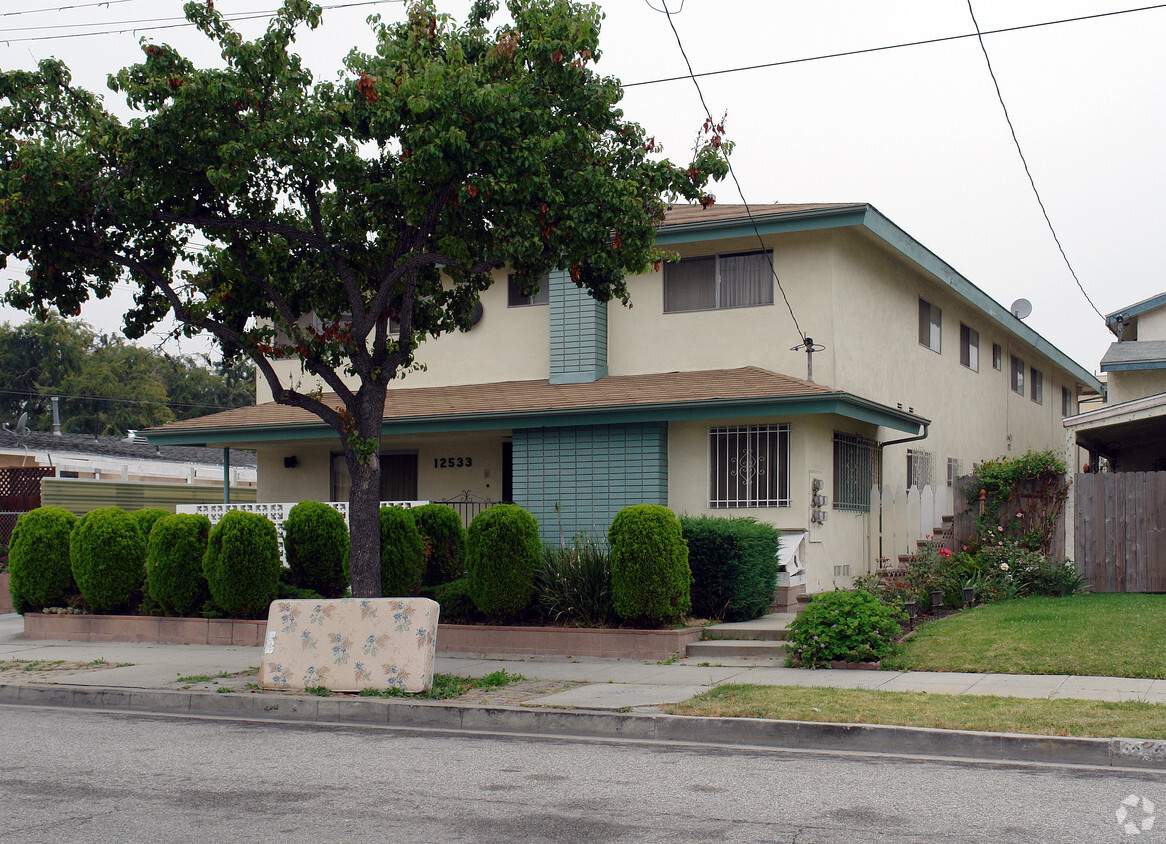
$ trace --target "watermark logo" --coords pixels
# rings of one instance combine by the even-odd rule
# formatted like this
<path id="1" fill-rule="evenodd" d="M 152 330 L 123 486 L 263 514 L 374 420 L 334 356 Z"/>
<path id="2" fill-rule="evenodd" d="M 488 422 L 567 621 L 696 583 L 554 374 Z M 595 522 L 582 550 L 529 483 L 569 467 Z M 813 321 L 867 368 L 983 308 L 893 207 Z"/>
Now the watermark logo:
<path id="1" fill-rule="evenodd" d="M 1131 794 L 1122 800 L 1116 812 L 1117 823 L 1127 835 L 1137 835 L 1152 830 L 1156 817 L 1154 804 L 1147 797 Z"/>

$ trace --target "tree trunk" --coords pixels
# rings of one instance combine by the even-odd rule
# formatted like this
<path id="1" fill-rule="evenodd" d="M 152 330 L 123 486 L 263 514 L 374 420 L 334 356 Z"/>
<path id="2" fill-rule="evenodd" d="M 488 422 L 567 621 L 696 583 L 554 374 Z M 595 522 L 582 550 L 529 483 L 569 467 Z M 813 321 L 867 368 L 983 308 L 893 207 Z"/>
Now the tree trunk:
<path id="1" fill-rule="evenodd" d="M 351 474 L 352 484 L 349 498 L 350 572 L 352 597 L 381 597 L 380 522 L 379 512 L 380 490 L 380 471 L 379 456 L 374 453 L 368 462 L 362 464 L 350 453 L 346 453 L 346 460 Z"/>

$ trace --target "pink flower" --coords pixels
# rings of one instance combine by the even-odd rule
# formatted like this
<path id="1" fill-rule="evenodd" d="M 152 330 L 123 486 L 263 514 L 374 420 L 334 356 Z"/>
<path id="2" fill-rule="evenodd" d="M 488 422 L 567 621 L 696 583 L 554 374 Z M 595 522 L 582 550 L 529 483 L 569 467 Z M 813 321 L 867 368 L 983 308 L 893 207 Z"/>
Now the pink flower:
<path id="1" fill-rule="evenodd" d="M 1003 532 L 1004 530 L 1003 526 L 998 526 L 998 530 L 999 532 Z"/>
<path id="2" fill-rule="evenodd" d="M 968 550 L 968 546 L 964 545 L 963 547 L 963 551 L 967 551 Z"/>
<path id="3" fill-rule="evenodd" d="M 946 548 L 942 548 L 937 551 L 938 556 L 945 558 L 949 558 L 952 556 L 952 552 Z"/>
<path id="4" fill-rule="evenodd" d="M 1023 518 L 1023 514 L 1022 512 L 1018 512 L 1017 514 L 1017 518 Z"/>

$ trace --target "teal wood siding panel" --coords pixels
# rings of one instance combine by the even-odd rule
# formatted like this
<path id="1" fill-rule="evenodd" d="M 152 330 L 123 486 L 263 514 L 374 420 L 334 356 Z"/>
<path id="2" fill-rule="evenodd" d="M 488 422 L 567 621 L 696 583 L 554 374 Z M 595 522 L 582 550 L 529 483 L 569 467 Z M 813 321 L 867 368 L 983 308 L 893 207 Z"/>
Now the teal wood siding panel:
<path id="1" fill-rule="evenodd" d="M 597 301 L 573 283 L 565 271 L 550 272 L 550 383 L 555 384 L 582 383 L 596 380 L 607 375 L 607 305 Z"/>
<path id="2" fill-rule="evenodd" d="M 625 506 L 644 503 L 667 505 L 667 423 L 653 422 L 621 425 L 588 426 L 515 430 L 513 436 L 513 500 L 536 516 L 544 542 L 559 542 L 560 535 L 568 543 L 580 532 L 604 539 L 614 515 Z"/>

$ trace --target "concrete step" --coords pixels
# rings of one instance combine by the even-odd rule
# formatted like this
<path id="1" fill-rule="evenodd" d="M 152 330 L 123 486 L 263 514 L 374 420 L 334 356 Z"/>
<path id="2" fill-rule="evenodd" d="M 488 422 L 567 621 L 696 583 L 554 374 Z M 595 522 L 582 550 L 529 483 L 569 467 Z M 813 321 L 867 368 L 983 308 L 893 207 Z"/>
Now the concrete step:
<path id="1" fill-rule="evenodd" d="M 777 659 L 783 659 L 788 655 L 784 643 L 769 641 L 725 640 L 707 640 L 689 644 L 686 653 L 687 657 L 703 657 L 708 658 L 729 657 L 753 657 Z"/>
<path id="2" fill-rule="evenodd" d="M 784 628 L 777 629 L 771 628 L 756 628 L 752 629 L 742 628 L 729 630 L 723 629 L 719 625 L 706 628 L 701 638 L 706 641 L 731 641 L 735 640 L 752 641 L 785 641 L 788 637 L 788 630 Z"/>

